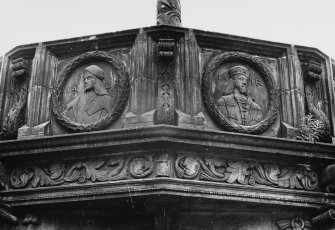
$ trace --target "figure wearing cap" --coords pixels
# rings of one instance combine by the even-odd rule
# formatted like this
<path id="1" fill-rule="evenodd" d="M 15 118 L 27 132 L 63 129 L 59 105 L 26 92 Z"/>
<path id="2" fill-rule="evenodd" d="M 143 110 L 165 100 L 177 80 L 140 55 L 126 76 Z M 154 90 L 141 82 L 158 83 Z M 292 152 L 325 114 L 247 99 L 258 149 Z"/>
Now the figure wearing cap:
<path id="1" fill-rule="evenodd" d="M 262 120 L 262 111 L 260 107 L 255 103 L 251 97 L 247 95 L 247 81 L 249 77 L 249 72 L 247 68 L 243 66 L 234 66 L 229 69 L 228 73 L 229 77 L 233 79 L 234 83 L 234 89 L 233 93 L 221 97 L 217 102 L 220 110 L 223 114 L 230 122 L 241 125 L 248 126 L 254 125 Z"/>
<path id="2" fill-rule="evenodd" d="M 103 69 L 95 65 L 90 65 L 83 70 L 85 70 L 83 78 L 84 91 L 85 93 L 77 97 L 68 104 L 64 114 L 70 119 L 78 123 L 89 124 L 97 121 L 107 115 L 111 110 L 111 104 L 112 98 L 104 86 L 103 81 L 106 77 L 106 74 Z"/>

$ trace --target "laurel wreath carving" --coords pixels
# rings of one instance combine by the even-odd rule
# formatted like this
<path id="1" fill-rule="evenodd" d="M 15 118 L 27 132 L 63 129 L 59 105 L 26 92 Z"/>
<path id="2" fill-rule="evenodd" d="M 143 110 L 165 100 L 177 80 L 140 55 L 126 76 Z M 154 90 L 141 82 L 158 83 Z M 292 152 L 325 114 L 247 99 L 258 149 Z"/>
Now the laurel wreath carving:
<path id="1" fill-rule="evenodd" d="M 111 55 L 106 52 L 100 51 L 91 51 L 83 54 L 75 58 L 70 62 L 66 66 L 57 79 L 56 87 L 53 91 L 52 96 L 53 114 L 60 124 L 70 131 L 75 132 L 83 132 L 100 130 L 107 127 L 113 122 L 121 115 L 123 110 L 126 105 L 128 99 L 129 89 L 129 77 L 128 73 L 124 64 L 115 57 Z M 88 62 L 100 60 L 108 63 L 112 65 L 113 69 L 118 73 L 119 79 L 118 84 L 119 84 L 116 88 L 121 92 L 117 94 L 116 101 L 117 101 L 111 112 L 103 118 L 93 123 L 89 124 L 76 123 L 67 118 L 62 111 L 61 100 L 65 84 L 67 80 L 78 66 Z"/>
<path id="2" fill-rule="evenodd" d="M 278 113 L 279 100 L 278 99 L 278 90 L 277 85 L 273 76 L 264 63 L 258 58 L 248 54 L 240 52 L 225 52 L 217 55 L 212 58 L 207 65 L 203 73 L 202 89 L 202 93 L 204 100 L 205 105 L 209 114 L 214 120 L 219 127 L 226 131 L 243 133 L 250 134 L 260 134 L 264 132 L 273 124 L 277 117 Z M 269 96 L 269 110 L 267 114 L 263 120 L 256 124 L 251 126 L 245 126 L 236 124 L 229 121 L 223 114 L 218 107 L 216 103 L 213 95 L 211 92 L 211 85 L 214 78 L 214 74 L 217 69 L 224 63 L 228 63 L 231 62 L 239 62 L 247 64 L 253 67 L 260 75 L 263 79 L 267 88 Z"/>

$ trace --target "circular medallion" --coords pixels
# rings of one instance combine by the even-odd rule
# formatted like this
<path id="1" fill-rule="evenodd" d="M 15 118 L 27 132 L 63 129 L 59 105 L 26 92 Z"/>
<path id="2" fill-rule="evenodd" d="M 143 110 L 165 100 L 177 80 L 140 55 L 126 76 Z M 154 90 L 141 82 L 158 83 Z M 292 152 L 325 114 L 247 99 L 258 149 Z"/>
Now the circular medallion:
<path id="1" fill-rule="evenodd" d="M 100 130 L 107 127 L 119 117 L 123 110 L 127 102 L 129 91 L 129 77 L 126 68 L 122 62 L 108 53 L 100 51 L 94 51 L 85 53 L 75 58 L 66 65 L 64 69 L 58 77 L 56 87 L 52 94 L 53 112 L 57 120 L 65 127 L 69 130 L 75 132 L 82 132 Z"/>
<path id="2" fill-rule="evenodd" d="M 239 52 L 228 52 L 221 53 L 212 58 L 207 65 L 203 74 L 203 78 L 202 87 L 204 102 L 209 114 L 220 128 L 226 131 L 253 134 L 259 134 L 264 132 L 273 124 L 276 119 L 278 111 L 278 99 L 277 86 L 274 77 L 263 62 L 258 58 L 248 54 Z"/>
<path id="3" fill-rule="evenodd" d="M 141 178 L 145 177 L 149 175 L 153 172 L 153 162 L 151 157 L 136 157 L 132 159 L 130 164 L 129 169 L 131 175 L 136 178 Z"/>

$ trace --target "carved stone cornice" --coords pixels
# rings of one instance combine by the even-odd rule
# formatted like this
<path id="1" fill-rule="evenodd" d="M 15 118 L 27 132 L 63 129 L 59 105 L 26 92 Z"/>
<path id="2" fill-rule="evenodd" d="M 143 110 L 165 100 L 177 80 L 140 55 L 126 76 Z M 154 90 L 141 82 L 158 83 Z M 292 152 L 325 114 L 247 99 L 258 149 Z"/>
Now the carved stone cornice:
<path id="1" fill-rule="evenodd" d="M 330 144 L 301 142 L 292 140 L 274 138 L 209 130 L 197 130 L 182 128 L 174 126 L 162 125 L 156 125 L 154 126 L 144 127 L 140 129 L 132 128 L 121 130 L 109 130 L 97 132 L 84 133 L 40 138 L 28 140 L 4 141 L 0 143 L 0 157 L 5 157 L 13 160 L 19 157 L 22 159 L 34 157 L 39 158 L 52 159 L 52 157 L 64 157 L 70 154 L 74 157 L 78 156 L 83 157 L 87 155 L 86 152 L 94 151 L 97 154 L 106 153 L 107 148 L 109 154 L 125 151 L 129 151 L 132 146 L 137 145 L 137 150 L 150 149 L 161 149 L 168 146 L 171 149 L 181 150 L 190 148 L 194 151 L 201 153 L 212 152 L 226 156 L 234 153 L 239 157 L 257 160 L 269 160 L 285 158 L 285 162 L 295 162 L 299 164 L 321 164 L 328 165 L 330 161 L 335 161 L 334 150 L 335 152 L 335 146 Z"/>

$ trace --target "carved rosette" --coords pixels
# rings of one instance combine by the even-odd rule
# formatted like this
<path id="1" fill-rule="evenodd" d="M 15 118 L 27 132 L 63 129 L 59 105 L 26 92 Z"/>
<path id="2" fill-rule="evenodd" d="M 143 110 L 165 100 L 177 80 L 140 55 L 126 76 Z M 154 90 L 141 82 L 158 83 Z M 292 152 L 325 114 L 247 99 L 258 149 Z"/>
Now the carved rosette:
<path id="1" fill-rule="evenodd" d="M 151 157 L 150 156 L 148 157 L 136 157 L 131 160 L 129 168 L 130 174 L 135 178 L 143 178 L 149 175 L 153 172 L 154 167 L 153 166 L 153 162 Z"/>
<path id="2" fill-rule="evenodd" d="M 219 127 L 226 131 L 253 134 L 261 134 L 271 127 L 277 118 L 279 101 L 278 100 L 278 90 L 276 82 L 272 74 L 264 63 L 257 57 L 241 52 L 224 52 L 226 53 L 221 53 L 213 57 L 207 64 L 203 73 L 202 90 L 205 105 L 209 114 Z M 262 89 L 268 96 L 265 108 L 261 119 L 250 125 L 244 125 L 232 122 L 227 115 L 225 115 L 219 107 L 218 98 L 215 98 L 213 86 L 218 71 L 222 66 L 229 65 L 229 63 L 236 63 L 236 66 L 248 66 L 256 71 L 253 72 L 260 76 L 258 79 L 253 79 L 255 85 L 262 85 Z M 250 103 L 254 104 L 260 102 L 254 101 L 251 97 Z M 256 95 L 260 93 L 256 90 L 254 90 Z M 258 104 L 253 106 L 259 109 Z M 264 82 L 265 88 L 263 86 L 261 82 Z"/>
<path id="3" fill-rule="evenodd" d="M 175 163 L 176 173 L 179 178 L 190 179 L 195 179 L 209 181 L 221 182 L 231 184 L 238 184 L 256 186 L 267 186 L 280 188 L 293 189 L 312 191 L 317 190 L 318 186 L 318 175 L 307 167 L 292 168 L 288 167 L 283 167 L 273 164 L 261 164 L 256 162 L 236 161 L 226 160 L 218 158 L 208 158 L 202 159 L 198 157 L 190 156 L 179 156 Z"/>
<path id="4" fill-rule="evenodd" d="M 67 64 L 63 71 L 58 75 L 56 86 L 52 94 L 53 113 L 58 122 L 70 131 L 75 132 L 83 132 L 100 130 L 109 126 L 121 115 L 127 103 L 129 91 L 129 77 L 125 65 L 115 57 L 106 52 L 100 51 L 91 51 L 83 54 L 75 58 Z M 97 65 L 96 64 L 93 69 L 91 63 L 103 63 L 103 65 L 107 65 L 112 71 L 111 75 L 105 71 L 106 76 L 104 79 L 105 89 L 99 90 L 103 92 L 108 92 L 110 95 L 106 96 L 106 93 L 99 102 L 98 98 L 95 100 L 98 105 L 93 105 L 91 110 L 94 114 L 94 109 L 107 103 L 111 102 L 113 105 L 108 108 L 108 113 L 105 115 L 97 119 L 93 119 L 89 122 L 79 122 L 72 119 L 66 115 L 65 110 L 71 102 L 66 105 L 64 102 L 65 93 L 70 91 L 69 89 L 65 89 L 67 82 L 71 80 L 76 71 L 86 65 L 91 72 L 94 71 L 95 76 L 101 77 L 101 74 L 104 70 Z M 73 92 L 77 94 L 77 90 L 74 86 Z M 83 107 L 89 110 L 86 105 Z M 109 96 L 113 93 L 113 97 Z M 80 101 L 80 96 L 78 100 Z"/>
<path id="5" fill-rule="evenodd" d="M 293 219 L 287 219 L 278 221 L 277 224 L 280 230 L 311 230 L 312 228 L 312 226 L 310 222 L 299 217 L 297 217 Z"/>
<path id="6" fill-rule="evenodd" d="M 28 95 L 29 79 L 28 68 L 27 63 L 28 61 L 22 58 L 19 58 L 12 61 L 12 63 L 10 67 L 12 72 L 11 76 L 13 80 L 13 86 L 12 84 L 14 95 L 14 102 L 9 111 L 3 122 L 3 129 L 1 135 L 4 139 L 13 139 L 17 137 L 17 133 L 19 128 L 25 124 L 25 115 Z"/>

